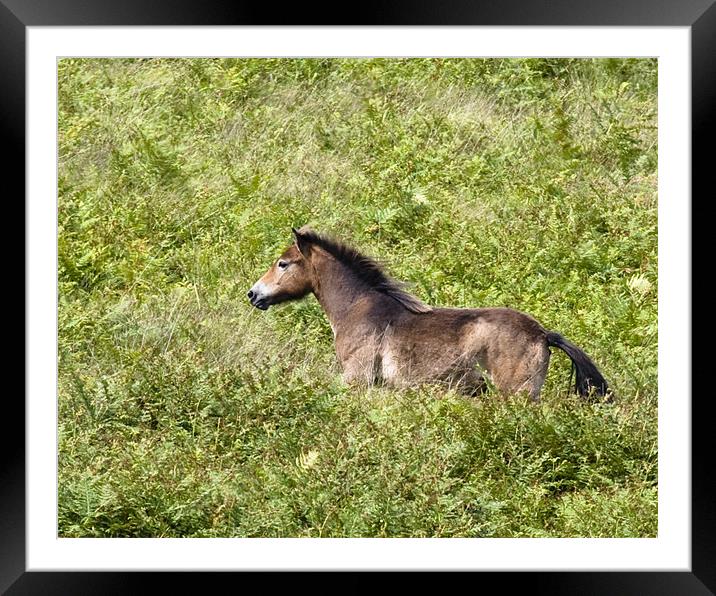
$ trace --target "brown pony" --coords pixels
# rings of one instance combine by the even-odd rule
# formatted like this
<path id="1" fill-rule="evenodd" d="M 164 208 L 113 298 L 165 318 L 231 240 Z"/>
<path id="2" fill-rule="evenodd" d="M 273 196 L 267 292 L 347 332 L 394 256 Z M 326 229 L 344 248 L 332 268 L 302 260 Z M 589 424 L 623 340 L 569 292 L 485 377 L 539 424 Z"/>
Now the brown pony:
<path id="1" fill-rule="evenodd" d="M 297 299 L 313 293 L 326 313 L 334 334 L 336 351 L 345 381 L 369 384 L 378 383 L 401 387 L 423 382 L 442 381 L 471 394 L 483 389 L 488 381 L 503 394 L 527 393 L 537 401 L 546 376 L 552 346 L 562 349 L 571 358 L 576 375 L 575 390 L 582 396 L 607 394 L 607 383 L 593 362 L 584 352 L 557 333 L 548 331 L 529 315 L 507 308 L 441 308 L 428 306 L 405 291 L 399 283 L 389 277 L 378 263 L 342 243 L 304 228 L 293 232 L 295 241 L 247 293 L 252 305 L 263 310 L 274 304 Z"/>

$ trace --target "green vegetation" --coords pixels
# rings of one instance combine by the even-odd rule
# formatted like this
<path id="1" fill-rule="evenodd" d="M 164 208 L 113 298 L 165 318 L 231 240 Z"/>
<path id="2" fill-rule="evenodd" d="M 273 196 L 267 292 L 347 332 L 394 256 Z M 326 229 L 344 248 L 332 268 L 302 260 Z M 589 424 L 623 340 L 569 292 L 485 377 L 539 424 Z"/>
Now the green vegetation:
<path id="1" fill-rule="evenodd" d="M 65 59 L 58 63 L 59 89 L 59 535 L 64 536 L 352 536 L 612 536 L 657 535 L 657 85 L 655 60 L 575 59 L 320 60 L 268 59 Z M 586 403 L 568 393 L 570 361 L 556 350 L 540 404 L 488 395 L 473 401 L 431 385 L 404 391 L 347 388 L 340 379 L 329 326 L 314 297 L 263 312 L 251 308 L 244 294 L 291 240 L 290 226 L 306 225 L 337 236 L 388 262 L 389 271 L 429 304 L 456 306 L 509 306 L 527 312 L 585 349 L 605 374 L 616 395 L 613 403 Z"/>

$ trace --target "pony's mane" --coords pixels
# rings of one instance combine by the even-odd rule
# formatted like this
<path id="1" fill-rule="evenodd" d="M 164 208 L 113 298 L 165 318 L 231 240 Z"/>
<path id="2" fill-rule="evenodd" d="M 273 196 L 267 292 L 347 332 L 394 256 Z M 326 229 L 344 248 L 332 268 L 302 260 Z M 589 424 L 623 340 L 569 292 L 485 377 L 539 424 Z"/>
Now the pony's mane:
<path id="1" fill-rule="evenodd" d="M 333 238 L 319 234 L 311 230 L 300 229 L 301 239 L 309 243 L 314 244 L 325 250 L 337 260 L 346 266 L 363 282 L 373 289 L 389 296 L 413 313 L 424 313 L 432 311 L 432 308 L 404 290 L 404 284 L 390 277 L 379 262 L 359 252 L 355 249 Z"/>

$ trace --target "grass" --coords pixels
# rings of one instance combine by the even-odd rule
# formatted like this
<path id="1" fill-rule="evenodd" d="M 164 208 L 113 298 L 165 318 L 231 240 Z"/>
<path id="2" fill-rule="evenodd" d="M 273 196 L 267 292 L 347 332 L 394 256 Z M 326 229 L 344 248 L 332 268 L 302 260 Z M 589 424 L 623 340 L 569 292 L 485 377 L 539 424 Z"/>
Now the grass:
<path id="1" fill-rule="evenodd" d="M 486 537 L 653 536 L 657 534 L 657 204 L 656 60 L 644 59 L 314 59 L 64 59 L 58 63 L 59 97 L 58 305 L 59 535 L 72 537 L 331 536 Z M 432 385 L 405 390 L 348 388 L 341 382 L 328 323 L 314 298 L 261 312 L 249 306 L 245 293 L 291 240 L 290 228 L 306 224 L 337 236 L 378 257 L 426 303 L 450 306 L 508 306 L 525 311 L 587 350 L 615 390 L 615 403 L 585 403 L 567 392 L 570 364 L 563 354 L 555 353 L 540 404 L 490 395 L 473 401 Z"/>

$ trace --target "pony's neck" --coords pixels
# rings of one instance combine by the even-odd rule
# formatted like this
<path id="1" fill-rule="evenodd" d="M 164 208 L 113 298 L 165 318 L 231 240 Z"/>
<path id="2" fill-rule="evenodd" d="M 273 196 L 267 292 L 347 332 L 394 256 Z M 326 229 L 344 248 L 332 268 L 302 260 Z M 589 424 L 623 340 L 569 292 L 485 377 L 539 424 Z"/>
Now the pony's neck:
<path id="1" fill-rule="evenodd" d="M 313 292 L 326 314 L 334 331 L 340 328 L 342 323 L 356 303 L 370 294 L 370 288 L 356 277 L 347 266 L 322 249 L 314 249 L 310 259 L 316 276 Z"/>

